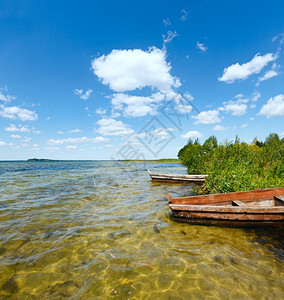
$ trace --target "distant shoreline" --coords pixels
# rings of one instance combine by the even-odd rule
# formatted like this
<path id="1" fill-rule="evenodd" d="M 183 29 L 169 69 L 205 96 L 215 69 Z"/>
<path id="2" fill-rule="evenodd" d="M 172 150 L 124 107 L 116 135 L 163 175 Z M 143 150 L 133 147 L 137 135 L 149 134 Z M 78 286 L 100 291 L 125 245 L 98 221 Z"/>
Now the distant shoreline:
<path id="1" fill-rule="evenodd" d="M 182 161 L 178 159 L 158 159 L 156 160 L 121 160 L 121 162 L 140 162 L 157 163 L 180 163 L 181 165 Z"/>

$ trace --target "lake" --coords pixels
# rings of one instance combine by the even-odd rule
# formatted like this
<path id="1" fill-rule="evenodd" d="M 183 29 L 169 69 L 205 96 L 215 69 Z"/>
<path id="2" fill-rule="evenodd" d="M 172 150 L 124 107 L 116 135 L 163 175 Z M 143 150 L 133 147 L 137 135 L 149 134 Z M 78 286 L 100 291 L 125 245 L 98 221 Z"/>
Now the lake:
<path id="1" fill-rule="evenodd" d="M 275 228 L 242 229 L 201 226 L 179 223 L 173 220 L 165 196 L 168 191 L 174 197 L 189 195 L 192 189 L 192 185 L 152 183 L 145 169 L 150 169 L 154 172 L 186 174 L 186 169 L 182 164 L 166 163 L 130 163 L 111 161 L 55 161 L 51 162 L 0 162 L 0 298 L 19 299 L 193 299 L 284 299 L 283 265 L 284 255 L 283 230 Z"/>

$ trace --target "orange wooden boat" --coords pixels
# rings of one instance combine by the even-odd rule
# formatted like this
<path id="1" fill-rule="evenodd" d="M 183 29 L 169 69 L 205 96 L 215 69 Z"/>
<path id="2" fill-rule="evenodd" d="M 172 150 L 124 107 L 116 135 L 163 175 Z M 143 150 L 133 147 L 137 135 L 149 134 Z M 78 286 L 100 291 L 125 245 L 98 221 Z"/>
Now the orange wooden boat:
<path id="1" fill-rule="evenodd" d="M 168 194 L 166 196 L 175 219 L 183 222 L 187 222 L 199 224 L 201 223 L 217 225 L 221 224 L 228 225 L 246 225 L 263 225 L 267 224 L 275 225 L 284 224 L 284 188 L 265 189 L 261 189 L 243 192 L 238 192 L 187 197 L 173 198 Z"/>

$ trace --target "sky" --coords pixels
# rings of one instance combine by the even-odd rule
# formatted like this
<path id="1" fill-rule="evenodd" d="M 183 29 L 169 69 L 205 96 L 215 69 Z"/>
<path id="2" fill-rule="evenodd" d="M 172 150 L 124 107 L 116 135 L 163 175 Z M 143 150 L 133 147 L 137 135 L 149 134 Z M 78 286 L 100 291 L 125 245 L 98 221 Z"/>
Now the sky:
<path id="1" fill-rule="evenodd" d="M 262 141 L 272 132 L 284 138 L 284 32 L 284 1 L 242 1 L 178 1 L 31 1 L 0 0 L 0 160 L 23 160 L 34 158 L 99 160 L 104 159 L 143 159 L 176 158 L 179 150 L 190 139 L 198 138 L 201 143 L 214 134 L 220 143 L 234 140 L 237 134 L 241 140 L 249 143 L 256 137 Z"/>

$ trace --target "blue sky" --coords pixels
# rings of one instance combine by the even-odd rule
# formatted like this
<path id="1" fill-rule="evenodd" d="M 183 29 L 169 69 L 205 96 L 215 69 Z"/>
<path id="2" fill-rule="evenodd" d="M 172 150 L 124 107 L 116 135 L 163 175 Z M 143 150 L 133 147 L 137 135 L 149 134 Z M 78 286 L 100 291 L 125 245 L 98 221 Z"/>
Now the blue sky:
<path id="1" fill-rule="evenodd" d="M 236 135 L 248 143 L 255 137 L 262 140 L 272 131 L 284 137 L 284 58 L 284 1 L 278 1 L 138 1 L 33 1 L 7 1 L 0 1 L 0 160 L 11 160 L 32 158 L 75 159 L 127 159 L 176 157 L 178 150 L 191 138 L 199 138 L 201 142 L 213 134 L 221 142 L 234 139 Z"/>

